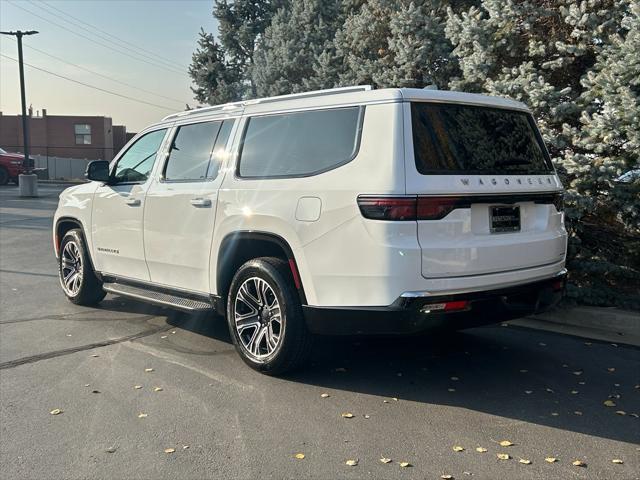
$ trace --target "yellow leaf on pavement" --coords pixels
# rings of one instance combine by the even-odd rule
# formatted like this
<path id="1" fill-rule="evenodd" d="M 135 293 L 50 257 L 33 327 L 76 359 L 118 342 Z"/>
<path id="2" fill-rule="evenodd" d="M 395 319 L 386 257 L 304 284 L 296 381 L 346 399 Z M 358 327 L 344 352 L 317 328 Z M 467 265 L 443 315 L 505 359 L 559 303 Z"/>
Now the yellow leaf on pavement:
<path id="1" fill-rule="evenodd" d="M 393 460 L 389 458 L 382 457 L 381 459 L 380 457 L 380 462 L 384 464 L 387 464 L 391 462 Z"/>
<path id="2" fill-rule="evenodd" d="M 553 463 L 557 462 L 557 458 L 553 457 L 546 457 L 545 460 L 547 463 Z"/>
<path id="3" fill-rule="evenodd" d="M 465 450 L 465 448 L 461 446 L 454 446 L 452 447 L 453 451 L 457 452 L 461 452 Z"/>
<path id="4" fill-rule="evenodd" d="M 617 464 L 622 464 L 624 463 L 623 460 L 619 459 L 614 459 L 613 458 L 612 463 Z"/>
<path id="5" fill-rule="evenodd" d="M 170 453 L 174 453 L 175 452 L 175 448 L 167 448 L 163 450 L 165 451 L 164 452 L 168 454 Z"/>
<path id="6" fill-rule="evenodd" d="M 50 412 L 51 415 L 58 415 L 64 412 L 60 409 L 57 408 L 51 411 Z"/>
<path id="7" fill-rule="evenodd" d="M 138 418 L 145 418 L 149 415 L 145 413 L 139 413 L 138 416 Z"/>
<path id="8" fill-rule="evenodd" d="M 487 452 L 487 449 L 483 447 L 477 447 L 475 450 L 480 453 L 484 453 Z"/>
<path id="9" fill-rule="evenodd" d="M 513 444 L 511 441 L 507 440 L 504 440 L 499 442 L 500 446 L 504 447 L 513 446 Z"/>
<path id="10" fill-rule="evenodd" d="M 148 373 L 151 372 L 155 371 L 154 370 L 153 368 L 145 368 L 145 370 L 144 371 Z"/>
<path id="11" fill-rule="evenodd" d="M 604 405 L 608 407 L 615 407 L 616 405 L 617 404 L 613 401 L 611 400 L 607 400 L 603 402 Z"/>
<path id="12" fill-rule="evenodd" d="M 508 454 L 504 453 L 499 453 L 498 455 L 497 453 L 497 458 L 501 460 L 509 460 L 511 458 Z"/>
<path id="13" fill-rule="evenodd" d="M 454 477 L 452 475 L 448 474 L 442 474 L 440 478 L 444 480 L 452 480 Z"/>
<path id="14" fill-rule="evenodd" d="M 154 391 L 157 392 L 163 391 L 163 388 L 161 387 L 156 387 L 155 386 Z"/>
<path id="15" fill-rule="evenodd" d="M 321 394 L 321 398 L 326 398 L 330 397 L 330 395 L 326 393 L 322 393 L 324 394 Z"/>
<path id="16" fill-rule="evenodd" d="M 522 457 L 519 461 L 519 463 L 527 465 L 531 464 L 531 461 L 527 459 L 522 459 Z"/>
<path id="17" fill-rule="evenodd" d="M 344 418 L 352 418 L 355 416 L 351 413 L 350 413 L 346 412 L 348 413 L 343 413 L 340 415 Z"/>
<path id="18" fill-rule="evenodd" d="M 142 389 L 142 386 L 138 385 L 136 385 L 132 388 L 137 389 Z"/>
<path id="19" fill-rule="evenodd" d="M 350 459 L 345 462 L 347 466 L 357 466 L 358 464 L 358 459 Z"/>
<path id="20" fill-rule="evenodd" d="M 399 465 L 401 468 L 406 468 L 411 466 L 412 465 L 408 462 L 400 462 Z"/>
<path id="21" fill-rule="evenodd" d="M 305 458 L 305 454 L 301 453 L 296 453 L 295 456 L 296 459 L 300 459 L 300 460 Z"/>
<path id="22" fill-rule="evenodd" d="M 585 463 L 579 460 L 576 460 L 572 462 L 572 465 L 576 466 L 580 466 L 581 467 L 585 466 Z"/>

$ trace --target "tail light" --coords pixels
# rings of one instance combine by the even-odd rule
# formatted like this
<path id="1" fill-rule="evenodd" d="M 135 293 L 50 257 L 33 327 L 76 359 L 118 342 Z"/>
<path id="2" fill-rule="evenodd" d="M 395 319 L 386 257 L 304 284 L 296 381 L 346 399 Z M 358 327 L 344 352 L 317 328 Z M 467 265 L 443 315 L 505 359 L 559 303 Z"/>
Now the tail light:
<path id="1" fill-rule="evenodd" d="M 362 215 L 366 218 L 377 220 L 398 220 L 396 221 L 416 220 L 417 201 L 416 197 L 370 197 L 358 197 L 358 204 Z"/>
<path id="2" fill-rule="evenodd" d="M 449 312 L 469 310 L 470 306 L 470 302 L 466 300 L 459 300 L 457 301 L 453 301 L 431 304 L 427 304 L 422 307 L 421 310 L 422 313 L 440 312 Z"/>
<path id="3" fill-rule="evenodd" d="M 555 207 L 558 212 L 562 212 L 564 209 L 564 193 L 560 192 L 553 195 L 553 203 Z"/>
<path id="4" fill-rule="evenodd" d="M 358 205 L 363 216 L 370 219 L 379 220 L 413 221 L 420 220 L 437 220 L 443 218 L 456 208 L 469 206 L 469 201 L 465 201 L 459 197 L 448 196 L 420 197 L 415 196 L 395 197 L 386 197 L 360 196 L 358 199 Z"/>

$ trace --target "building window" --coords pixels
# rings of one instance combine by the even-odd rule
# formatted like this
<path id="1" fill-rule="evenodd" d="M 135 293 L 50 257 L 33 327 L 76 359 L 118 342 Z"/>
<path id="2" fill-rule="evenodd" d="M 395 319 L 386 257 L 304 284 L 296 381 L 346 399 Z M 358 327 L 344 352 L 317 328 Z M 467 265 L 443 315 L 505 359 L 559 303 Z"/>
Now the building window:
<path id="1" fill-rule="evenodd" d="M 91 125 L 87 124 L 74 124 L 75 138 L 75 145 L 89 145 L 92 143 L 91 136 Z"/>

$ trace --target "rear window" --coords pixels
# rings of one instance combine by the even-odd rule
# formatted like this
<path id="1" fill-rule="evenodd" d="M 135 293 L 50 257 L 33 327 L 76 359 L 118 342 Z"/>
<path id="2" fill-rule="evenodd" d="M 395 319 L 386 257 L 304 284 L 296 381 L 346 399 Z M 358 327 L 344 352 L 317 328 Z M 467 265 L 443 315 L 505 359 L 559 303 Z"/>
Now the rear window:
<path id="1" fill-rule="evenodd" d="M 348 107 L 336 109 L 299 112 L 253 117 L 248 120 L 243 140 L 238 170 L 239 177 L 247 178 L 292 177 L 318 174 L 342 165 L 352 160 L 357 152 L 361 127 L 362 107 Z"/>
<path id="2" fill-rule="evenodd" d="M 417 171 L 422 174 L 539 174 L 552 172 L 553 168 L 542 144 L 542 140 L 533 122 L 533 118 L 528 113 L 501 109 L 462 105 L 422 103 L 411 103 L 414 152 Z"/>

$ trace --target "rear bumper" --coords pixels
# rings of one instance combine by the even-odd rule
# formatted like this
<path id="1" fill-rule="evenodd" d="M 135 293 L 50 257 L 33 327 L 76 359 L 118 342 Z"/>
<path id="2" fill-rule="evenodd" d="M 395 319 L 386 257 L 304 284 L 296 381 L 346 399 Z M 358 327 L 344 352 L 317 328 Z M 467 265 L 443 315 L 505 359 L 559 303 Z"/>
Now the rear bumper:
<path id="1" fill-rule="evenodd" d="M 365 335 L 408 334 L 444 327 L 448 328 L 461 329 L 490 324 L 543 312 L 559 302 L 563 295 L 567 273 L 563 271 L 553 277 L 543 280 L 500 289 L 436 296 L 420 296 L 418 292 L 412 292 L 397 299 L 392 305 L 385 307 L 325 307 L 303 306 L 307 326 L 312 333 L 328 335 L 344 335 L 361 334 Z M 426 305 L 463 300 L 470 303 L 465 311 L 445 312 L 424 312 L 422 308 Z"/>

